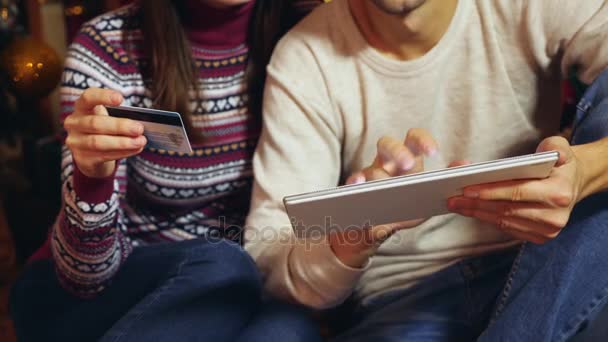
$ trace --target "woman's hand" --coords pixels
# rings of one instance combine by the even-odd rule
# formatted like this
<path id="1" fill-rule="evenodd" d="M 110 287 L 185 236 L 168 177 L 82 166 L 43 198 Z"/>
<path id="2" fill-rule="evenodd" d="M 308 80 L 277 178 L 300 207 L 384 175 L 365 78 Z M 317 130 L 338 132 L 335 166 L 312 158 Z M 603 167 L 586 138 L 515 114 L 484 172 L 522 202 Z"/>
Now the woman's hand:
<path id="1" fill-rule="evenodd" d="M 507 233 L 518 239 L 540 244 L 544 243 L 557 237 L 566 225 L 575 204 L 582 198 L 584 174 L 581 165 L 576 156 L 574 150 L 564 138 L 558 137 L 553 137 L 545 140 L 538 146 L 538 152 L 555 150 L 560 152 L 560 159 L 548 178 L 540 180 L 524 180 L 503 182 L 469 187 L 464 190 L 464 196 L 450 199 L 448 205 L 453 212 L 493 224 Z"/>
<path id="2" fill-rule="evenodd" d="M 377 146 L 377 155 L 372 165 L 350 176 L 346 184 L 356 184 L 424 171 L 424 157 L 436 155 L 438 148 L 437 144 L 429 132 L 423 129 L 415 128 L 408 131 L 407 136 L 404 142 L 388 137 L 384 137 L 379 140 Z M 422 223 L 425 219 L 375 226 L 373 227 L 337 232 L 333 232 L 329 237 L 329 242 L 336 256 L 345 264 L 352 267 L 362 267 L 379 246 L 384 241 L 397 231 L 414 227 Z M 382 205 L 376 203 L 372 205 Z"/>
<path id="3" fill-rule="evenodd" d="M 110 117 L 105 107 L 106 105 L 115 106 L 120 105 L 123 100 L 121 94 L 113 90 L 90 88 L 85 91 L 75 103 L 74 112 L 65 119 L 64 126 L 67 133 L 66 144 L 72 153 L 75 164 L 84 175 L 95 178 L 102 178 L 110 176 L 114 171 L 117 160 L 129 157 L 140 153 L 146 144 L 146 139 L 143 135 L 144 129 L 142 124 L 134 120 Z"/>

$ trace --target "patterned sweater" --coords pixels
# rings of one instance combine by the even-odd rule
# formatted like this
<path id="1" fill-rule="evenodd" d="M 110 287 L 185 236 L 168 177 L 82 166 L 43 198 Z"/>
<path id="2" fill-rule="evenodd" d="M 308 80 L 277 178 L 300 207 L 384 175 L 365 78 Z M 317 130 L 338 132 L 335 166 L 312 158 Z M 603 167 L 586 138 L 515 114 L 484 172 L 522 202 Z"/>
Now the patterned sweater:
<path id="1" fill-rule="evenodd" d="M 196 17 L 227 15 L 220 32 L 213 32 L 197 27 L 187 27 L 199 76 L 199 97 L 192 96 L 193 126 L 207 137 L 203 145 L 195 146 L 192 154 L 178 154 L 160 150 L 147 149 L 139 155 L 120 162 L 114 175 L 105 179 L 89 179 L 75 167 L 69 150 L 64 147 L 62 159 L 63 208 L 50 234 L 50 246 L 61 283 L 69 290 L 83 297 L 90 297 L 103 290 L 118 270 L 133 248 L 161 242 L 183 241 L 212 234 L 237 240 L 248 209 L 252 176 L 251 159 L 259 133 L 259 121 L 248 112 L 245 77 L 248 49 L 245 43 L 246 31 L 251 15 L 253 1 L 233 13 L 214 13 L 210 8 Z M 83 91 L 91 86 L 119 90 L 125 98 L 124 106 L 152 107 L 150 93 L 139 69 L 148 62 L 142 51 L 143 41 L 136 18 L 137 6 L 132 5 L 101 16 L 85 24 L 69 49 L 61 90 L 63 119 L 72 112 L 74 103 Z"/>

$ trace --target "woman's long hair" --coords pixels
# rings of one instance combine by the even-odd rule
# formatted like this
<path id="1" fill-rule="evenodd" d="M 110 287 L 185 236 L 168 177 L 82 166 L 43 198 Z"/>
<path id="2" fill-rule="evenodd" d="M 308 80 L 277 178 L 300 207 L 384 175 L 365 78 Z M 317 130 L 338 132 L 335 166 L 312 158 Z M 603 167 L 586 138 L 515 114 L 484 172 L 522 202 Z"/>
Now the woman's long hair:
<path id="1" fill-rule="evenodd" d="M 152 96 L 156 107 L 181 113 L 184 117 L 189 136 L 197 143 L 205 140 L 192 126 L 189 89 L 197 89 L 198 74 L 193 61 L 191 48 L 174 3 L 181 0 L 140 0 L 140 24 L 144 40 L 148 43 L 147 52 L 150 62 L 143 74 L 150 81 Z M 252 115 L 260 118 L 264 82 L 266 75 L 266 68 L 274 47 L 278 40 L 293 24 L 291 9 L 286 0 L 257 0 L 248 34 L 249 54 L 247 73 L 247 82 L 249 93 L 249 109 Z"/>

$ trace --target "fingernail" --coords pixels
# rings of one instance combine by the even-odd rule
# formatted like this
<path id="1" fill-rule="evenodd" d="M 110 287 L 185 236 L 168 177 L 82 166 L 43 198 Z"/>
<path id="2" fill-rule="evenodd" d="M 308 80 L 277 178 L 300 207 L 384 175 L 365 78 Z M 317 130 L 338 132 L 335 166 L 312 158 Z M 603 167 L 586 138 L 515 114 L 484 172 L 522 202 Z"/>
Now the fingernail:
<path id="1" fill-rule="evenodd" d="M 146 141 L 144 137 L 139 137 L 134 139 L 133 140 L 133 146 L 137 148 L 142 147 L 144 144 L 145 146 Z"/>
<path id="2" fill-rule="evenodd" d="M 448 204 L 447 205 L 449 210 L 451 211 L 455 211 L 457 209 L 456 200 L 452 198 L 448 200 Z"/>
<path id="3" fill-rule="evenodd" d="M 463 195 L 467 198 L 472 198 L 474 199 L 479 198 L 479 194 L 477 191 L 469 189 L 465 189 Z"/>
<path id="4" fill-rule="evenodd" d="M 115 93 L 111 95 L 111 99 L 112 103 L 118 104 L 122 103 L 122 96 L 119 94 Z"/>
<path id="5" fill-rule="evenodd" d="M 407 160 L 402 162 L 401 165 L 401 169 L 406 171 L 412 169 L 415 165 L 415 161 L 411 159 L 407 159 Z"/>
<path id="6" fill-rule="evenodd" d="M 135 123 L 131 129 L 131 132 L 136 135 L 141 135 L 144 131 L 144 126 L 138 123 L 136 125 Z"/>
<path id="7" fill-rule="evenodd" d="M 466 205 L 466 200 L 461 197 L 453 197 L 448 200 L 448 208 L 450 208 L 454 210 L 462 210 L 465 208 L 462 206 Z"/>
<path id="8" fill-rule="evenodd" d="M 361 179 L 365 180 L 363 175 L 358 175 L 356 176 L 352 175 L 348 178 L 347 179 L 345 185 L 353 185 L 362 183 Z"/>
<path id="9" fill-rule="evenodd" d="M 353 182 L 353 184 L 360 184 L 365 183 L 365 177 L 361 176 L 357 176 Z"/>

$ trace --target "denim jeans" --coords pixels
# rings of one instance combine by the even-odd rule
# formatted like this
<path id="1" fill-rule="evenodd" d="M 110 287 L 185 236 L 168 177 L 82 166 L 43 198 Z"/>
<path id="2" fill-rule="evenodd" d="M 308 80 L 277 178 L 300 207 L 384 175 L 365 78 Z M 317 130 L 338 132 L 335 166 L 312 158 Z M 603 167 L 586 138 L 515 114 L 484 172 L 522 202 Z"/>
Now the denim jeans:
<path id="1" fill-rule="evenodd" d="M 462 261 L 435 274 L 413 288 L 385 294 L 364 305 L 359 305 L 350 322 L 356 326 L 338 336 L 334 341 L 480 341 L 484 342 L 513 341 L 536 342 L 569 340 L 582 331 L 582 335 L 601 337 L 597 342 L 608 340 L 607 322 L 588 326 L 608 303 L 608 191 L 588 197 L 577 205 L 566 228 L 557 238 L 543 245 L 525 243 L 514 253 L 495 254 Z M 585 144 L 608 136 L 608 72 L 604 72 L 589 88 L 578 106 L 572 140 L 572 144 Z M 584 340 L 578 335 L 576 340 Z"/>
<path id="2" fill-rule="evenodd" d="M 50 260 L 40 261 L 30 265 L 14 287 L 11 296 L 11 311 L 19 341 L 150 341 L 320 341 L 318 327 L 301 309 L 280 303 L 263 301 L 261 281 L 253 261 L 238 245 L 223 241 L 210 242 L 201 239 L 191 241 L 136 248 L 122 267 L 109 287 L 93 299 L 80 299 L 66 292 L 59 285 Z"/>
<path id="3" fill-rule="evenodd" d="M 517 255 L 518 249 L 502 252 L 459 262 L 429 277 L 410 289 L 393 291 L 379 296 L 369 301 L 355 305 L 354 313 L 348 325 L 355 326 L 336 338 L 334 342 L 367 341 L 473 341 L 486 327 L 495 302 L 506 280 L 513 261 Z"/>

